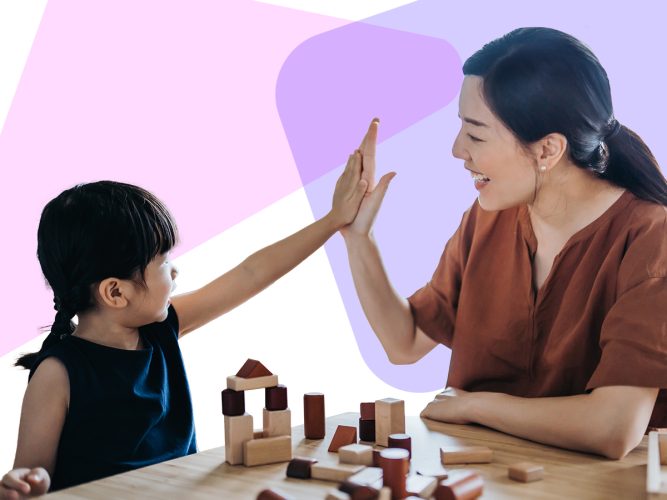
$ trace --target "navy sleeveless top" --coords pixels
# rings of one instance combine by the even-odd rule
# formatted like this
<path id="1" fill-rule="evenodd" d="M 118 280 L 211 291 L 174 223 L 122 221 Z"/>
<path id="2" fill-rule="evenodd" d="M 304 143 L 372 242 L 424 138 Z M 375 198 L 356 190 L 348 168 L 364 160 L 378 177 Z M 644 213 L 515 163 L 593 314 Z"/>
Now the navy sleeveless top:
<path id="1" fill-rule="evenodd" d="M 50 348 L 40 356 L 30 372 L 31 377 L 41 361 L 52 356 L 60 360 L 68 371 L 70 387 L 70 402 L 58 448 L 56 465 L 52 478 L 52 491 L 197 452 L 190 391 L 178 342 L 178 319 L 174 308 L 170 305 L 167 320 L 138 328 L 145 349 L 137 350 L 125 350 L 104 346 L 76 337 L 69 336 Z"/>

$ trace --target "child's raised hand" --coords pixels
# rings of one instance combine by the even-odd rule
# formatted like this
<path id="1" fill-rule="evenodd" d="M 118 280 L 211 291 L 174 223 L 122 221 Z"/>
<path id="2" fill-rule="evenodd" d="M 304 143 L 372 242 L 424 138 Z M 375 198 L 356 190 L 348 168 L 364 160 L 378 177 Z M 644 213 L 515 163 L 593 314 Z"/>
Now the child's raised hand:
<path id="1" fill-rule="evenodd" d="M 335 221 L 336 227 L 341 228 L 354 220 L 360 205 L 368 186 L 368 180 L 362 179 L 361 172 L 362 168 L 361 166 L 362 158 L 360 153 L 357 149 L 349 158 L 345 169 L 343 173 L 339 178 L 336 185 L 333 197 L 332 209 L 329 215 Z"/>
<path id="2" fill-rule="evenodd" d="M 5 500 L 9 499 L 14 500 L 18 500 L 22 498 L 43 495 L 47 492 L 50 486 L 50 477 L 48 472 L 44 468 L 38 467 L 36 468 L 17 468 L 10 471 L 3 477 L 0 483 L 0 499 Z"/>

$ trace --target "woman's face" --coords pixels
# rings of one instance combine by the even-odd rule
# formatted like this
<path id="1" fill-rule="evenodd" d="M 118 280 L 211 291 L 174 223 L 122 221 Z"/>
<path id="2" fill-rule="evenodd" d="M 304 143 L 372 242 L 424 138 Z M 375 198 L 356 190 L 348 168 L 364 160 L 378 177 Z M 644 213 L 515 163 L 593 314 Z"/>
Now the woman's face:
<path id="1" fill-rule="evenodd" d="M 536 187 L 537 157 L 530 157 L 510 131 L 494 115 L 486 104 L 482 94 L 482 78 L 475 76 L 465 76 L 461 90 L 459 104 L 459 116 L 462 122 L 461 129 L 454 142 L 452 152 L 455 157 L 463 160 L 465 168 L 471 171 L 475 185 L 479 192 L 479 204 L 483 209 L 491 211 L 501 210 L 533 201 Z"/>

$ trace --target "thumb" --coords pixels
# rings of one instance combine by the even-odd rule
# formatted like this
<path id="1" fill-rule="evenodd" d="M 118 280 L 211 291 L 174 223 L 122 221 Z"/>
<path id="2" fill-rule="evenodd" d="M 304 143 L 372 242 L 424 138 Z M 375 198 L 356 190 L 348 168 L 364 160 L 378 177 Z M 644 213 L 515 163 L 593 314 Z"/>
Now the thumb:
<path id="1" fill-rule="evenodd" d="M 396 172 L 390 172 L 382 176 L 372 193 L 372 195 L 380 198 L 380 202 L 384 197 L 389 185 L 392 179 L 396 176 Z"/>

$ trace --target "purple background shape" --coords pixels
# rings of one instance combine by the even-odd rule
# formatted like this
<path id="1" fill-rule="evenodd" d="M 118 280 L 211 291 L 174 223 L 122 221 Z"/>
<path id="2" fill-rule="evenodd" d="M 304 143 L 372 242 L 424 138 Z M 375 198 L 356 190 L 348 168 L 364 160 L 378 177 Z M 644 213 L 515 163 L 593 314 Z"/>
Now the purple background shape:
<path id="1" fill-rule="evenodd" d="M 664 164 L 667 154 L 662 121 L 667 112 L 663 86 L 666 70 L 658 61 L 663 61 L 662 21 L 665 10 L 656 3 L 638 2 L 632 10 L 617 11 L 607 2 L 560 2 L 557 9 L 537 10 L 535 2 L 511 1 L 479 4 L 436 0 L 423 0 L 364 21 L 371 25 L 416 33 L 446 40 L 465 58 L 493 39 L 521 26 L 546 26 L 562 30 L 576 36 L 593 49 L 609 74 L 617 119 L 640 135 L 653 151 L 659 163 Z M 459 127 L 456 102 L 401 132 L 400 115 L 394 108 L 403 104 L 402 99 L 384 109 L 369 110 L 355 123 L 349 119 L 328 123 L 317 132 L 338 142 L 337 133 L 346 136 L 352 126 L 360 139 L 370 115 L 382 116 L 378 154 L 378 176 L 389 169 L 397 171 L 375 226 L 375 233 L 389 276 L 399 293 L 407 296 L 430 279 L 446 241 L 456 229 L 463 213 L 474 201 L 476 194 L 460 162 L 451 156 L 450 149 Z M 325 247 L 363 358 L 377 376 L 397 388 L 412 391 L 431 391 L 443 386 L 449 365 L 449 350 L 440 346 L 418 363 L 408 366 L 391 365 L 365 319 L 355 292 L 342 239 L 336 236 Z M 303 117 L 293 116 L 284 125 L 303 180 L 316 178 L 317 162 L 302 163 L 301 159 L 307 155 L 299 150 L 312 127 L 307 118 L 339 105 L 346 109 L 366 106 L 364 91 L 337 96 L 337 102 L 324 93 L 311 101 L 313 107 L 303 111 Z M 348 149 L 337 151 L 339 168 L 308 184 L 306 191 L 316 216 L 322 216 L 329 209 L 332 188 Z M 294 74 L 315 72 L 330 64 L 342 65 L 341 61 L 318 61 L 316 54 L 311 54 L 308 67 L 290 67 Z M 423 59 L 421 54 L 414 54 L 421 64 L 446 67 L 449 61 Z M 279 107 L 299 111 L 296 103 L 279 103 Z M 412 89 L 404 88 L 405 99 L 412 99 Z M 330 41 L 331 32 L 315 37 Z M 314 39 L 303 44 L 317 44 Z"/>

